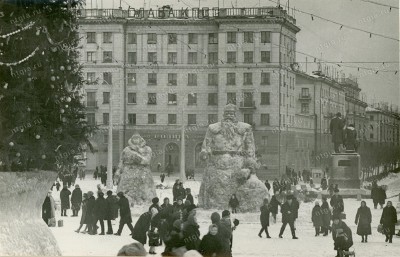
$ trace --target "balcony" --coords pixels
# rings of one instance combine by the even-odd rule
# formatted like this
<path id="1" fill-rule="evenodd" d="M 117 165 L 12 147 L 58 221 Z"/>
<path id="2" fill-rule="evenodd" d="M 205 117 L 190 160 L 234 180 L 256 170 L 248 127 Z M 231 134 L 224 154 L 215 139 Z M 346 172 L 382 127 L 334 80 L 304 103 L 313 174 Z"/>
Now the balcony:
<path id="1" fill-rule="evenodd" d="M 239 108 L 242 109 L 256 109 L 255 101 L 244 101 L 240 102 Z"/>
<path id="2" fill-rule="evenodd" d="M 94 110 L 98 109 L 98 105 L 97 101 L 87 101 L 85 104 L 86 109 L 89 110 Z"/>
<path id="3" fill-rule="evenodd" d="M 307 102 L 311 101 L 311 95 L 309 94 L 300 94 L 299 96 L 299 100 L 302 101 Z"/>

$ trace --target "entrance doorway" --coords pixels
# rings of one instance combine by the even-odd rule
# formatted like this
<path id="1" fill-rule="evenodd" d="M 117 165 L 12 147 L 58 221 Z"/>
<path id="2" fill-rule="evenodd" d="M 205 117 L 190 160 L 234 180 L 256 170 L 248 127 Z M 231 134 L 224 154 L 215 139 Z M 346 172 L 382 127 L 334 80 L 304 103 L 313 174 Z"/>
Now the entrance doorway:
<path id="1" fill-rule="evenodd" d="M 174 143 L 168 143 L 165 148 L 165 166 L 163 167 L 167 167 L 168 164 L 171 163 L 173 167 L 173 172 L 175 172 L 179 171 L 180 167 L 180 154 L 178 145 Z"/>

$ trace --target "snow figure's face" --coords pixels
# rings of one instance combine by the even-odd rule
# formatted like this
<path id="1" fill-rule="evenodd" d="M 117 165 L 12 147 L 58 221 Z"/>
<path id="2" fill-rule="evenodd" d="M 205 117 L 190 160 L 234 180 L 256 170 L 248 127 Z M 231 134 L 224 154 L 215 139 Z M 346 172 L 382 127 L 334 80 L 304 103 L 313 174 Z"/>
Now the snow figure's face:
<path id="1" fill-rule="evenodd" d="M 216 227 L 212 227 L 209 232 L 210 232 L 211 235 L 216 235 L 218 232 L 218 228 Z"/>

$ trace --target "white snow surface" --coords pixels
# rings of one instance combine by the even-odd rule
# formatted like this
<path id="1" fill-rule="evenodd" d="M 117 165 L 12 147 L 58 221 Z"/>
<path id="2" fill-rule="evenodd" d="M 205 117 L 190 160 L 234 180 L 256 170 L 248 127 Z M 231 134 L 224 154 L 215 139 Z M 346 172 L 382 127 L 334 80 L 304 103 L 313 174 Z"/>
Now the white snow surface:
<path id="1" fill-rule="evenodd" d="M 311 222 L 311 211 L 314 203 L 300 203 L 299 217 L 296 223 L 296 233 L 298 240 L 292 240 L 288 225 L 281 240 L 278 236 L 281 225 L 281 214 L 278 212 L 277 223 L 271 223 L 269 229 L 271 239 L 265 238 L 265 232 L 262 239 L 257 236 L 261 226 L 259 220 L 259 213 L 240 213 L 231 215 L 232 220 L 236 217 L 241 223 L 234 232 L 233 239 L 233 257 L 253 256 L 266 257 L 321 257 L 336 256 L 336 251 L 333 250 L 333 242 L 331 234 L 326 237 L 321 236 L 315 237 L 314 227 Z M 67 210 L 68 217 L 61 217 L 59 206 L 56 213 L 56 219 L 64 220 L 64 226 L 50 228 L 55 237 L 64 256 L 115 256 L 121 247 L 135 241 L 129 236 L 130 232 L 126 224 L 121 236 L 109 235 L 91 235 L 74 232 L 79 226 L 81 210 L 78 217 L 71 217 L 73 211 Z M 395 236 L 392 244 L 385 243 L 385 237 L 377 232 L 377 227 L 382 213 L 381 209 L 374 210 L 371 199 L 366 199 L 367 205 L 371 208 L 373 220 L 372 225 L 372 234 L 368 239 L 368 243 L 361 243 L 361 237 L 356 234 L 357 227 L 354 222 L 356 212 L 361 203 L 355 199 L 344 199 L 347 218 L 344 222 L 352 229 L 354 245 L 351 249 L 355 250 L 357 257 L 380 257 L 400 256 L 400 238 Z M 221 214 L 222 210 L 211 210 L 197 209 L 197 217 L 200 227 L 201 237 L 208 232 L 208 227 L 211 223 L 210 217 L 212 212 L 217 211 Z M 83 192 L 91 191 L 97 192 L 96 186 L 101 182 L 88 176 L 83 180 L 77 179 L 76 183 L 80 185 Z M 177 177 L 167 177 L 163 185 L 168 185 L 170 189 L 156 189 L 161 204 L 164 198 L 168 196 L 172 202 L 172 186 Z M 400 174 L 386 179 L 379 184 L 389 184 L 389 196 L 400 192 Z M 201 181 L 184 181 L 184 187 L 190 187 L 196 204 Z M 150 203 L 146 206 L 135 206 L 131 208 L 133 223 L 133 227 L 141 214 L 148 210 Z M 59 193 L 54 186 L 53 191 L 53 197 L 59 205 Z M 161 256 L 165 246 L 156 247 L 157 254 L 147 256 Z M 113 222 L 114 233 L 118 230 L 119 219 Z M 400 204 L 397 197 L 391 199 L 394 206 Z M 155 184 L 160 184 L 159 176 L 154 176 Z M 105 222 L 105 230 L 107 231 L 107 222 Z M 148 245 L 144 245 L 147 251 L 149 249 Z M 71 192 L 75 187 L 70 187 Z M 227 205 L 221 208 L 228 208 Z"/>

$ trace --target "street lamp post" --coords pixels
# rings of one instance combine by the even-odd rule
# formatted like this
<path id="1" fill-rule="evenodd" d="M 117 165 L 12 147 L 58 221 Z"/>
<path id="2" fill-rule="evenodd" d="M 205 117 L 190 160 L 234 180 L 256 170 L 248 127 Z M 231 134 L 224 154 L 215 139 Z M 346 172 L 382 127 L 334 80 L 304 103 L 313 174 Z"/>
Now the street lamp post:
<path id="1" fill-rule="evenodd" d="M 112 86 L 110 86 L 110 90 L 109 109 L 109 119 L 108 123 L 109 127 L 108 132 L 108 149 L 107 153 L 108 153 L 107 159 L 108 157 L 107 168 L 107 188 L 112 190 L 113 186 L 113 171 L 112 173 L 113 165 L 113 160 L 112 162 L 113 154 L 113 128 L 112 124 L 113 120 L 112 109 Z"/>

